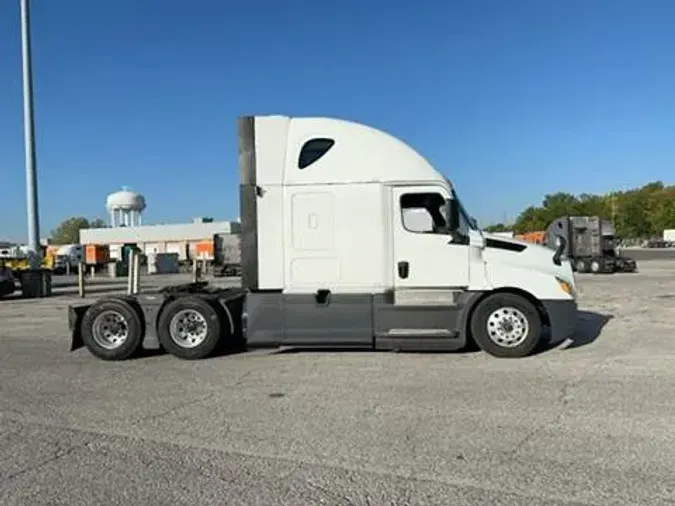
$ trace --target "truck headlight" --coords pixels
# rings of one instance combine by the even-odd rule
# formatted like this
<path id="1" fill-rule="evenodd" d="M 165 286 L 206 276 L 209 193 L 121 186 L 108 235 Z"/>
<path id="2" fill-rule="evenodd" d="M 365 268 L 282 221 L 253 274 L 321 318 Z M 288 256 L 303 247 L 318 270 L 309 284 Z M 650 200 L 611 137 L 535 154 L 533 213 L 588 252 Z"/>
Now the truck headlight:
<path id="1" fill-rule="evenodd" d="M 556 277 L 556 280 L 563 291 L 569 295 L 574 298 L 576 298 L 576 293 L 572 284 L 562 278 Z"/>

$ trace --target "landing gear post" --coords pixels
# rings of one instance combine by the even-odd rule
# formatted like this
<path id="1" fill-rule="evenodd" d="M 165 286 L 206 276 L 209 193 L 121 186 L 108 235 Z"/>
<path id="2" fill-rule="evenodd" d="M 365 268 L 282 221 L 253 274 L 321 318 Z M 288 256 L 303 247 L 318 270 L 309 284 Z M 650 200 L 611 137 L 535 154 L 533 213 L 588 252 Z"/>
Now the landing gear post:
<path id="1" fill-rule="evenodd" d="M 140 287 L 140 250 L 136 249 L 132 249 L 129 251 L 128 262 L 128 272 L 127 295 L 133 295 L 139 293 Z"/>
<path id="2" fill-rule="evenodd" d="M 85 276 L 86 264 L 81 260 L 78 266 L 78 289 L 79 295 L 82 299 L 86 296 L 85 283 Z"/>

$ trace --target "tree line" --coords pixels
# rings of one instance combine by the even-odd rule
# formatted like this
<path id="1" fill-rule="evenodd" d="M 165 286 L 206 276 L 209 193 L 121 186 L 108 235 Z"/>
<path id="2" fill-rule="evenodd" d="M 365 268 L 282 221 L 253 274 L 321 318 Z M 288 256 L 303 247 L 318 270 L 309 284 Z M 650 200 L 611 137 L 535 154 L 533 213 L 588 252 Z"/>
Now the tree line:
<path id="1" fill-rule="evenodd" d="M 649 183 L 641 187 L 625 191 L 617 191 L 602 195 L 589 194 L 583 193 L 579 195 L 563 192 L 545 195 L 541 206 L 531 206 L 522 211 L 513 223 L 496 223 L 485 228 L 488 232 L 511 231 L 518 233 L 545 230 L 552 221 L 561 216 L 568 215 L 596 215 L 606 219 L 613 219 L 617 237 L 623 239 L 644 239 L 662 235 L 664 229 L 675 228 L 675 186 L 666 186 L 660 181 Z"/>
<path id="2" fill-rule="evenodd" d="M 79 243 L 79 233 L 81 229 L 96 228 L 105 228 L 106 226 L 105 222 L 98 218 L 91 221 L 84 217 L 77 216 L 68 218 L 59 224 L 50 234 L 50 238 L 53 244 L 62 245 Z"/>

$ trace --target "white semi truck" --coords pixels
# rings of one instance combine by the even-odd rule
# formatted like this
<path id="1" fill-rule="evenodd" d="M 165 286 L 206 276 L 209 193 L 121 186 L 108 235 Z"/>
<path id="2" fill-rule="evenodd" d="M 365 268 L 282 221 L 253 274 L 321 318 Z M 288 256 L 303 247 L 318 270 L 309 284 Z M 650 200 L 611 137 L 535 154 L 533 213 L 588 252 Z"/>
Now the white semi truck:
<path id="1" fill-rule="evenodd" d="M 105 297 L 92 304 L 68 308 L 73 350 L 85 346 L 100 359 L 117 360 L 128 358 L 141 348 L 161 348 L 182 359 L 204 358 L 225 347 L 287 346 L 405 350 L 458 350 L 473 341 L 484 351 L 497 357 L 521 357 L 530 354 L 543 339 L 560 341 L 574 332 L 577 312 L 575 279 L 568 259 L 562 258 L 563 237 L 557 250 L 482 233 L 465 211 L 451 182 L 406 143 L 378 129 L 341 119 L 274 116 L 249 116 L 238 119 L 239 141 L 242 287 L 221 289 L 200 282 L 132 296 Z M 407 229 L 403 215 L 427 214 L 428 220 L 415 219 L 417 225 Z"/>

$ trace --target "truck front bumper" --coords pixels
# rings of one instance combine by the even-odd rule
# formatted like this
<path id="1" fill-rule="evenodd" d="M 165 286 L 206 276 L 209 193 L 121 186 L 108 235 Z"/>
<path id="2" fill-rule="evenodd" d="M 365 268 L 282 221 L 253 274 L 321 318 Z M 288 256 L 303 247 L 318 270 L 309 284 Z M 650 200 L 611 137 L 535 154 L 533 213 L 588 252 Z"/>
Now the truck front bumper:
<path id="1" fill-rule="evenodd" d="M 550 343 L 559 343 L 574 335 L 577 327 L 578 315 L 578 306 L 576 300 L 566 299 L 557 299 L 555 300 L 546 300 L 542 301 L 543 306 L 548 316 L 550 324 Z"/>
<path id="2" fill-rule="evenodd" d="M 615 265 L 615 270 L 621 272 L 635 272 L 637 269 L 637 262 L 633 258 L 625 257 L 617 257 Z"/>

